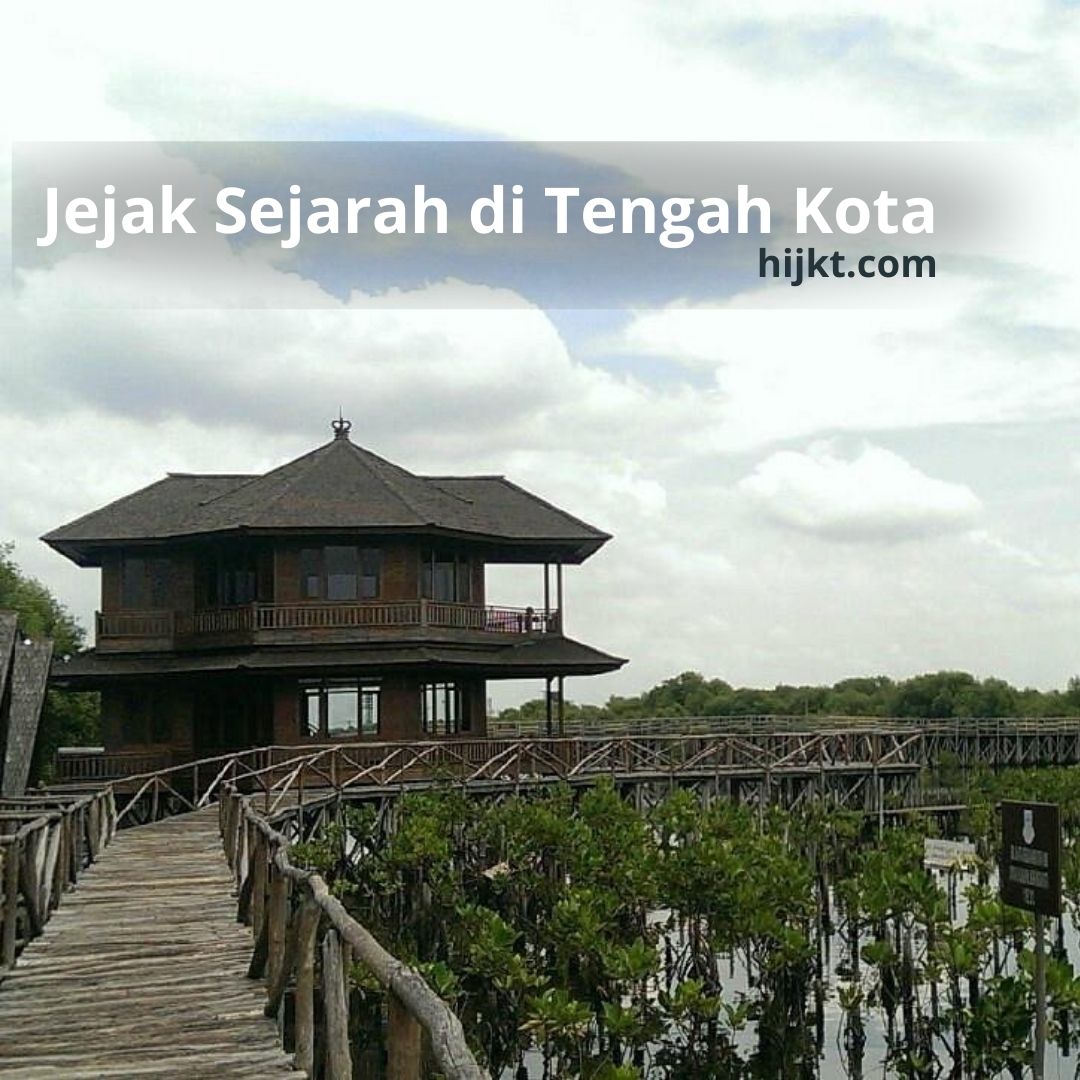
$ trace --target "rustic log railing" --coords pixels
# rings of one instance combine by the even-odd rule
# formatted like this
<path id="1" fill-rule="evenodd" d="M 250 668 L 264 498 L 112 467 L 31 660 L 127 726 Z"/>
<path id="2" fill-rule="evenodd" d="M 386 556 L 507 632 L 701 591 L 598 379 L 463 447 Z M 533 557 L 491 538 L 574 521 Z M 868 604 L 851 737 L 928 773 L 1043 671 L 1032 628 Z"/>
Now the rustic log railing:
<path id="1" fill-rule="evenodd" d="M 266 1016 L 278 1017 L 290 980 L 294 983 L 294 1061 L 297 1068 L 315 1076 L 317 1045 L 323 1048 L 323 1074 L 330 1080 L 345 1080 L 354 1074 L 349 1033 L 350 968 L 353 961 L 363 964 L 389 994 L 386 1040 L 388 1080 L 418 1080 L 422 1074 L 424 1030 L 439 1071 L 450 1080 L 480 1080 L 487 1077 L 468 1047 L 460 1021 L 445 1002 L 434 993 L 420 975 L 388 953 L 362 925 L 352 918 L 317 873 L 294 866 L 289 857 L 289 841 L 252 807 L 251 800 L 228 783 L 218 804 L 225 854 L 236 880 L 239 918 L 253 929 L 253 954 L 248 976 L 266 979 Z M 316 993 L 316 965 L 320 969 L 321 993 Z"/>
<path id="2" fill-rule="evenodd" d="M 66 889 L 74 885 L 83 869 L 96 860 L 116 831 L 117 817 L 112 790 L 108 788 L 78 797 L 32 795 L 16 799 L 0 800 L 0 851 L 2 894 L 0 905 L 0 970 L 12 968 L 21 946 L 40 934 Z"/>
<path id="3" fill-rule="evenodd" d="M 790 718 L 742 718 L 697 731 L 675 734 L 602 734 L 556 738 L 520 737 L 431 739 L 412 742 L 362 742 L 268 746 L 155 768 L 136 756 L 92 754 L 83 759 L 69 753 L 57 760 L 56 784 L 87 789 L 110 783 L 117 796 L 119 824 L 140 823 L 209 804 L 228 782 L 247 793 L 261 795 L 267 812 L 314 789 L 350 792 L 375 791 L 445 780 L 491 786 L 558 781 L 587 782 L 601 775 L 630 782 L 635 779 L 679 781 L 797 777 L 813 772 L 877 777 L 885 770 L 917 771 L 948 757 L 961 765 L 1016 766 L 1080 764 L 1080 718 L 923 721 L 832 718 L 808 727 Z"/>
<path id="4" fill-rule="evenodd" d="M 786 732 L 555 738 L 458 738 L 409 742 L 365 742 L 324 745 L 278 745 L 245 750 L 112 779 L 109 784 L 118 803 L 117 824 L 140 824 L 205 806 L 218 799 L 227 785 L 261 797 L 264 811 L 271 813 L 289 802 L 332 792 L 362 794 L 399 790 L 436 781 L 499 787 L 552 782 L 588 783 L 600 777 L 670 781 L 796 775 L 825 771 L 858 775 L 893 770 L 915 772 L 927 763 L 925 733 L 909 727 Z M 59 773 L 58 781 L 79 785 L 67 759 L 68 771 Z M 1076 760 L 1080 760 L 1080 732 L 1077 728 Z M 102 781 L 94 779 L 85 783 L 95 787 Z"/>

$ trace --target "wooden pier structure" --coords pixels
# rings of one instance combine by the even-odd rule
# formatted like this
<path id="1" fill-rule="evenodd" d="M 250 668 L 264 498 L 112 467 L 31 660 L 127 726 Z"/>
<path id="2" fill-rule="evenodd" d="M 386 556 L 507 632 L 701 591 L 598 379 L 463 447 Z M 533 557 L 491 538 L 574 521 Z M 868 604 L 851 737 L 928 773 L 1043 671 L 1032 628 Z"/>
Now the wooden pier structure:
<path id="1" fill-rule="evenodd" d="M 168 763 L 121 755 L 62 756 L 56 789 L 0 802 L 0 1077 L 306 1075 L 341 1080 L 352 1076 L 348 1023 L 352 963 L 361 963 L 387 991 L 387 1078 L 419 1080 L 426 1052 L 449 1080 L 483 1080 L 485 1075 L 467 1047 L 458 1020 L 417 974 L 391 956 L 348 913 L 317 874 L 291 864 L 290 844 L 314 837 L 344 802 L 375 800 L 387 808 L 404 791 L 440 784 L 461 785 L 479 796 L 496 797 L 554 783 L 585 787 L 605 778 L 643 806 L 676 787 L 691 787 L 704 797 L 793 805 L 811 797 L 881 816 L 918 804 L 927 770 L 946 761 L 962 768 L 1080 764 L 1080 719 L 922 722 L 886 720 L 743 718 L 733 721 L 657 721 L 631 730 L 555 738 L 521 735 L 496 738 L 263 747 L 196 761 Z"/>
<path id="2" fill-rule="evenodd" d="M 216 810 L 208 809 L 118 833 L 105 856 L 90 866 L 39 937 L 30 942 L 0 987 L 0 1076 L 30 1080 L 47 1077 L 77 1078 L 150 1076 L 251 1077 L 301 1075 L 281 1046 L 275 1023 L 264 1015 L 264 996 L 259 984 L 247 978 L 251 949 L 249 933 L 237 922 L 232 877 L 223 855 Z"/>

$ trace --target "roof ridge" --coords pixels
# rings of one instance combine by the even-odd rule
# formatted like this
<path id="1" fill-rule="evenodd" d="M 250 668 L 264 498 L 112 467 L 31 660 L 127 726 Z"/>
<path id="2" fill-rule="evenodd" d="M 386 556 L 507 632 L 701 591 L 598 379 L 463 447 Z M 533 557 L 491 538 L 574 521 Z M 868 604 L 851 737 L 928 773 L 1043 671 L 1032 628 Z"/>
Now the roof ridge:
<path id="1" fill-rule="evenodd" d="M 412 479 L 424 484 L 430 483 L 432 478 L 417 474 L 384 458 L 372 451 L 350 441 L 348 445 L 352 448 L 369 473 L 386 486 L 413 514 L 422 519 L 430 516 L 416 507 L 406 494 L 402 492 L 397 484 L 388 477 L 378 475 L 366 459 L 373 459 L 383 465 L 387 466 L 391 473 L 395 471 L 403 473 Z M 449 498 L 455 499 L 465 505 L 472 506 L 472 502 L 442 488 L 435 484 L 439 492 Z M 427 520 L 425 524 L 435 524 Z"/>
<path id="2" fill-rule="evenodd" d="M 254 478 L 259 474 L 245 473 L 203 473 L 172 471 L 168 471 L 165 478 L 202 479 L 250 479 Z"/>
<path id="3" fill-rule="evenodd" d="M 218 501 L 237 495 L 250 485 L 256 483 L 277 472 L 281 472 L 290 467 L 297 466 L 302 462 L 306 463 L 299 471 L 304 475 L 310 467 L 312 459 L 332 445 L 332 442 L 323 444 L 292 460 L 263 473 L 249 474 L 235 474 L 246 479 L 246 482 L 235 488 L 202 501 L 198 505 L 202 507 L 207 507 Z M 273 505 L 291 488 L 294 481 L 286 481 L 283 491 L 265 505 Z"/>
<path id="4" fill-rule="evenodd" d="M 397 469 L 416 479 L 420 478 L 369 450 L 354 443 L 350 440 L 346 440 L 346 444 L 364 469 L 377 481 L 390 491 L 392 495 L 404 505 L 406 509 L 419 519 L 424 520 L 426 515 L 414 505 L 412 501 L 391 480 L 378 474 L 368 459 L 372 458 L 392 469 Z"/>
<path id="5" fill-rule="evenodd" d="M 504 484 L 542 504 L 547 508 L 578 525 L 591 531 L 595 534 L 611 539 L 611 535 L 595 527 L 538 495 L 525 489 L 505 477 L 499 477 Z"/>
<path id="6" fill-rule="evenodd" d="M 435 481 L 444 480 L 500 480 L 505 479 L 505 474 L 416 474 L 418 478 Z"/>

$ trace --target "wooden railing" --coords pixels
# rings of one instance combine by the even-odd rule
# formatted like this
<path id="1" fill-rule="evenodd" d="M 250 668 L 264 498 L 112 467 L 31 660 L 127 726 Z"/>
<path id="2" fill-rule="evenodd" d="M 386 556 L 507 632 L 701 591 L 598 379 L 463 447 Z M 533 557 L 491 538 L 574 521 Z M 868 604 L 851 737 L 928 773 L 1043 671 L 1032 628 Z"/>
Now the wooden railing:
<path id="1" fill-rule="evenodd" d="M 941 735 L 972 735 L 984 737 L 1005 737 L 1018 734 L 1080 734 L 1080 717 L 1006 717 L 986 718 L 970 717 L 930 718 L 865 716 L 748 714 L 736 716 L 717 716 L 605 717 L 565 718 L 561 734 L 568 736 L 588 736 L 690 734 L 758 734 L 780 732 L 888 729 L 893 730 L 912 730 Z M 544 717 L 513 720 L 488 719 L 488 734 L 496 738 L 526 738 L 543 737 L 547 724 Z"/>
<path id="2" fill-rule="evenodd" d="M 53 763 L 52 778 L 55 783 L 95 787 L 102 783 L 153 772 L 159 772 L 177 763 L 172 751 L 118 751 L 88 750 L 80 753 L 74 748 L 65 748 L 58 751 Z"/>
<path id="3" fill-rule="evenodd" d="M 97 614 L 97 641 L 107 649 L 170 648 L 214 636 L 242 636 L 254 639 L 258 636 L 317 630 L 412 628 L 454 629 L 521 635 L 562 632 L 558 611 L 448 603 L 420 599 L 400 602 L 357 602 L 274 604 L 257 603 L 243 606 L 177 613 L 166 611 L 110 612 Z"/>
<path id="4" fill-rule="evenodd" d="M 75 884 L 81 871 L 96 859 L 114 834 L 118 819 L 111 789 L 106 788 L 85 796 L 73 797 L 38 795 L 0 801 L 0 850 L 2 893 L 0 904 L 0 969 L 11 969 L 21 946 L 40 934 L 66 889 Z"/>
<path id="5" fill-rule="evenodd" d="M 174 635 L 174 612 L 165 610 L 150 610 L 146 611 L 97 612 L 96 617 L 96 636 L 99 641 L 105 638 L 159 639 L 164 638 L 171 639 Z"/>
<path id="6" fill-rule="evenodd" d="M 351 962 L 361 962 L 388 993 L 386 1041 L 388 1080 L 418 1080 L 422 1074 L 424 1031 L 439 1071 L 450 1080 L 482 1080 L 488 1076 L 470 1051 L 459 1019 L 416 972 L 387 952 L 329 891 L 319 874 L 293 866 L 289 856 L 289 841 L 252 808 L 251 800 L 229 783 L 218 805 L 225 853 L 236 882 L 239 919 L 252 928 L 253 953 L 248 977 L 266 979 L 266 1016 L 278 1018 L 289 982 L 293 980 L 294 1061 L 297 1068 L 316 1076 L 316 1046 L 322 1046 L 322 1074 L 329 1080 L 346 1080 L 354 1075 L 349 1031 Z M 316 964 L 319 968 L 320 992 L 316 992 Z"/>

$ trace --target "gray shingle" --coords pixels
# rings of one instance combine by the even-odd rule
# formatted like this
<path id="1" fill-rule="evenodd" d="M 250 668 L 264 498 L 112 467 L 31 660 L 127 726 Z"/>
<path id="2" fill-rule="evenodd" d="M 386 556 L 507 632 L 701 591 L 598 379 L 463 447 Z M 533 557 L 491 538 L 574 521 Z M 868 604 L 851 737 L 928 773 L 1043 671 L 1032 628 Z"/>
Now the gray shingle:
<path id="1" fill-rule="evenodd" d="M 42 540 L 79 562 L 91 561 L 86 553 L 96 545 L 169 539 L 242 531 L 340 530 L 443 531 L 486 540 L 564 545 L 569 561 L 581 561 L 609 539 L 608 535 L 499 476 L 459 477 L 428 477 L 416 475 L 343 438 L 338 438 L 262 476 L 174 474 L 46 534 Z"/>

